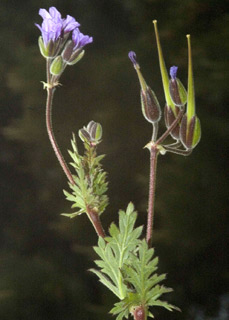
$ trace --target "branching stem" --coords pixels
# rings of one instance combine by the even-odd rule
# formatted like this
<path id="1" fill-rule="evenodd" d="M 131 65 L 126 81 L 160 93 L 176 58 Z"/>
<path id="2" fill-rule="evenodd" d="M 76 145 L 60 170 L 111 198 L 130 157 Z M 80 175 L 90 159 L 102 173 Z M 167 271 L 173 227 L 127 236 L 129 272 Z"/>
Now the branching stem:
<path id="1" fill-rule="evenodd" d="M 177 117 L 171 125 L 164 133 L 156 142 L 157 145 L 161 144 L 168 136 L 173 129 L 177 126 L 181 119 L 184 113 L 184 109 L 181 108 L 177 116 Z"/>
<path id="2" fill-rule="evenodd" d="M 88 206 L 87 209 L 87 214 L 91 222 L 94 227 L 95 231 L 96 231 L 97 235 L 103 238 L 105 237 L 105 233 L 101 223 L 99 215 L 95 210 L 91 209 Z"/>

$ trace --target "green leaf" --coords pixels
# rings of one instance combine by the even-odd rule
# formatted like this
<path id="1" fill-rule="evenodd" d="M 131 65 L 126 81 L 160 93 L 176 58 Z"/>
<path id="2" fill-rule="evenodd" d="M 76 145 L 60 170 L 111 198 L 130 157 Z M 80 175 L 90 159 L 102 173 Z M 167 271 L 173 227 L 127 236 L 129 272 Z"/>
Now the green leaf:
<path id="1" fill-rule="evenodd" d="M 149 306 L 161 306 L 171 311 L 177 308 L 159 299 L 163 294 L 172 291 L 172 289 L 158 284 L 166 278 L 165 274 L 159 275 L 155 273 L 158 267 L 158 258 L 154 256 L 154 248 L 149 248 L 145 240 L 138 240 L 142 232 L 142 227 L 135 228 L 135 224 L 137 215 L 131 202 L 125 211 L 119 210 L 119 227 L 112 223 L 109 229 L 109 235 L 104 239 L 99 237 L 98 246 L 93 248 L 100 258 L 94 262 L 101 270 L 92 270 L 99 278 L 99 280 L 117 296 L 121 301 L 115 304 L 114 308 L 110 312 L 116 316 L 120 320 L 127 318 L 134 308 L 144 305 L 147 313 Z M 154 316 L 151 313 L 147 314 L 152 317 Z"/>

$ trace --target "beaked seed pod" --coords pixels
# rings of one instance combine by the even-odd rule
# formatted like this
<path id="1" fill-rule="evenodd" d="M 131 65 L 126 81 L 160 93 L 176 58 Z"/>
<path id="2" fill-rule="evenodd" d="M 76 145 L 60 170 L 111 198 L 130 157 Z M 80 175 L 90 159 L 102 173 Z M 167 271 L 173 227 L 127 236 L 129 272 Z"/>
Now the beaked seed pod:
<path id="1" fill-rule="evenodd" d="M 140 67 L 136 59 L 136 55 L 134 51 L 130 51 L 128 55 L 137 73 L 137 74 L 141 88 L 140 94 L 141 98 L 141 103 L 142 111 L 143 115 L 148 122 L 154 123 L 159 121 L 161 116 L 161 110 L 160 105 L 156 96 L 152 89 L 148 86 L 140 70 Z"/>
<path id="2" fill-rule="evenodd" d="M 171 107 L 166 105 L 165 104 L 164 113 L 164 118 L 166 127 L 169 128 L 176 119 L 176 116 L 175 116 L 173 111 Z M 178 140 L 180 139 L 179 135 L 180 129 L 180 124 L 176 124 L 178 125 L 170 132 L 170 134 L 174 139 Z M 180 110 L 179 107 L 175 106 L 175 112 L 177 116 Z"/>
<path id="3" fill-rule="evenodd" d="M 189 150 L 194 148 L 199 142 L 201 137 L 201 127 L 199 118 L 197 116 L 193 116 L 190 121 L 188 121 L 187 116 L 187 114 L 183 116 L 180 126 L 180 139 L 185 148 L 189 149 Z"/>
<path id="4" fill-rule="evenodd" d="M 146 120 L 152 123 L 158 122 L 160 120 L 161 116 L 161 110 L 160 105 L 157 98 L 155 94 L 151 88 L 147 86 L 145 90 L 141 89 L 141 103 L 143 116 L 144 116 Z"/>
<path id="5" fill-rule="evenodd" d="M 170 96 L 172 100 L 175 105 L 180 107 L 185 105 L 187 101 L 187 94 L 186 90 L 181 82 L 176 76 L 178 67 L 174 66 L 170 68 L 170 74 L 171 78 L 169 82 L 169 90 Z"/>

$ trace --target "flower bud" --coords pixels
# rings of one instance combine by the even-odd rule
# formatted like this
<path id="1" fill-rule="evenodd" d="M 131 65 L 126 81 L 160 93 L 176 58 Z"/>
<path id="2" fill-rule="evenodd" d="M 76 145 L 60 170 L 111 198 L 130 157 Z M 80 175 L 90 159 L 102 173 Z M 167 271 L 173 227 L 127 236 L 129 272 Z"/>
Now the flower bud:
<path id="1" fill-rule="evenodd" d="M 183 145 L 188 149 L 192 149 L 199 143 L 201 136 L 201 127 L 199 118 L 197 116 L 193 116 L 189 122 L 187 118 L 187 113 L 182 119 L 180 127 L 180 139 Z"/>
<path id="2" fill-rule="evenodd" d="M 64 69 L 64 65 L 63 60 L 61 56 L 57 56 L 53 61 L 50 67 L 50 70 L 51 74 L 57 76 L 61 74 Z"/>
<path id="3" fill-rule="evenodd" d="M 176 106 L 184 106 L 187 101 L 187 93 L 183 85 L 180 80 L 176 77 L 178 67 L 174 66 L 170 68 L 170 74 L 171 78 L 169 82 L 169 90 L 170 96 L 173 102 Z"/>
<path id="4" fill-rule="evenodd" d="M 84 50 L 81 48 L 74 50 L 75 45 L 73 41 L 71 40 L 69 40 L 66 44 L 64 49 L 61 55 L 65 63 L 69 64 L 67 65 L 72 65 L 76 64 L 79 60 L 81 60 L 84 55 Z"/>
<path id="5" fill-rule="evenodd" d="M 175 107 L 175 111 L 176 115 L 174 115 L 173 109 L 169 106 L 165 105 L 164 112 L 164 117 L 165 123 L 167 128 L 169 128 L 175 120 L 176 119 L 179 112 L 179 109 L 176 105 Z M 170 134 L 174 139 L 178 140 L 180 139 L 179 136 L 180 126 L 178 123 L 177 125 L 170 133 Z"/>
<path id="6" fill-rule="evenodd" d="M 145 90 L 141 89 L 141 103 L 142 111 L 143 115 L 148 122 L 154 123 L 159 121 L 161 117 L 161 109 L 157 98 L 155 94 L 151 89 L 151 88 L 147 86 Z"/>
<path id="7" fill-rule="evenodd" d="M 102 128 L 101 124 L 97 123 L 93 121 L 92 121 L 88 124 L 87 129 L 90 135 L 92 140 L 95 141 L 99 141 L 102 137 Z"/>
<path id="8" fill-rule="evenodd" d="M 89 133 L 88 132 L 85 127 L 82 129 L 80 129 L 78 133 L 80 138 L 83 142 L 87 142 L 90 143 L 91 138 Z"/>
<path id="9" fill-rule="evenodd" d="M 101 124 L 97 123 L 93 121 L 90 121 L 86 128 L 85 125 L 83 128 L 79 130 L 79 136 L 82 141 L 90 144 L 95 145 L 99 143 L 102 136 L 102 128 Z"/>

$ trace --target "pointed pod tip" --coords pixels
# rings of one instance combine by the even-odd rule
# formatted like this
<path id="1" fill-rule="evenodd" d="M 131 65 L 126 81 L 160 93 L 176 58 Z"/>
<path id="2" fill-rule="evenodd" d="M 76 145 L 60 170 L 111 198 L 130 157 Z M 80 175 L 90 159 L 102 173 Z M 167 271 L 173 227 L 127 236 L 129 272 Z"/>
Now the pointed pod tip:
<path id="1" fill-rule="evenodd" d="M 152 20 L 153 24 L 157 24 L 157 20 L 153 20 L 153 22 Z"/>
<path id="2" fill-rule="evenodd" d="M 191 37 L 190 34 L 188 34 L 185 36 L 189 39 Z"/>

